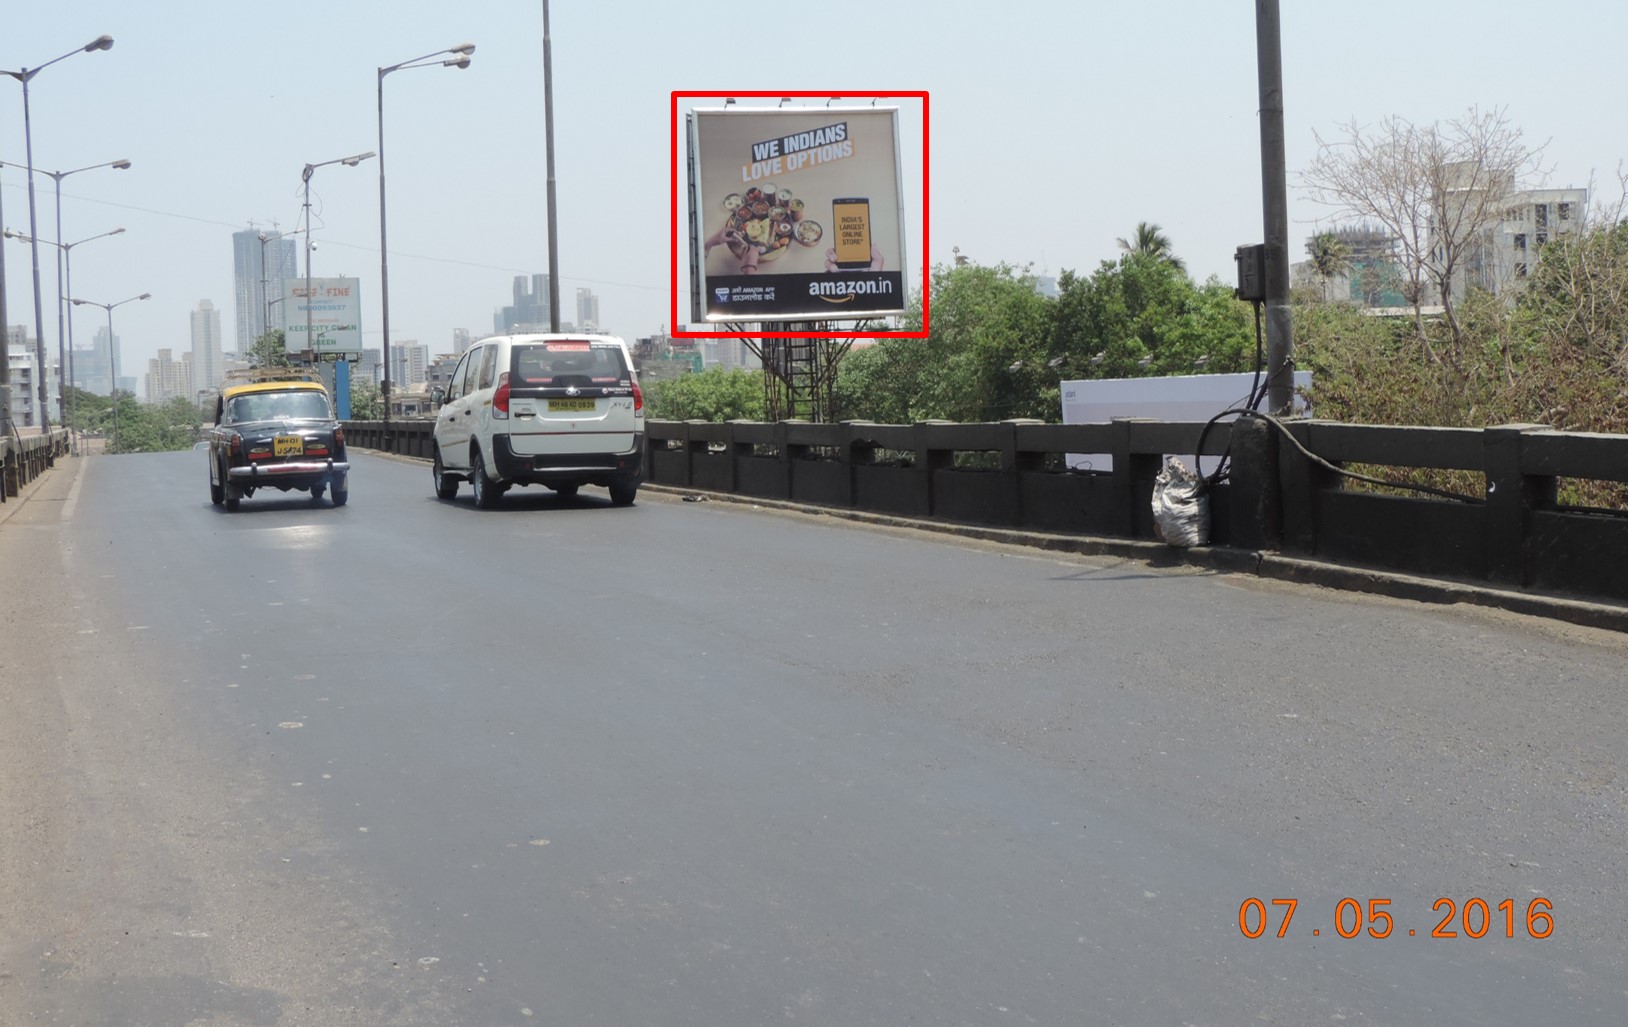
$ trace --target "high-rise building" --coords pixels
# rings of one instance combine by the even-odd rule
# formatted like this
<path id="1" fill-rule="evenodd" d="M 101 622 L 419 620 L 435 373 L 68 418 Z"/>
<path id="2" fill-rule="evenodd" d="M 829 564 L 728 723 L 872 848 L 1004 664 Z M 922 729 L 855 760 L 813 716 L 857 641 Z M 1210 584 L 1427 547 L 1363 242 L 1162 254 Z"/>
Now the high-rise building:
<path id="1" fill-rule="evenodd" d="M 499 309 L 494 318 L 494 331 L 499 334 L 529 331 L 547 331 L 551 323 L 550 310 L 550 282 L 548 274 L 535 274 L 530 277 L 529 284 L 526 276 L 515 276 L 513 284 L 513 304 Z"/>
<path id="2" fill-rule="evenodd" d="M 578 287 L 576 291 L 576 299 L 577 313 L 576 324 L 578 329 L 585 332 L 597 332 L 600 328 L 599 305 L 598 297 L 589 289 L 585 287 Z"/>
<path id="3" fill-rule="evenodd" d="M 425 384 L 429 358 L 429 347 L 425 344 L 419 344 L 412 340 L 402 340 L 392 344 L 390 357 L 392 390 L 404 390 L 416 385 Z"/>
<path id="4" fill-rule="evenodd" d="M 214 308 L 212 302 L 206 299 L 200 301 L 198 308 L 191 312 L 191 352 L 192 386 L 196 390 L 208 390 L 217 388 L 221 383 L 224 372 L 220 312 Z"/>
<path id="5" fill-rule="evenodd" d="M 95 394 L 106 395 L 111 393 L 115 375 L 122 371 L 118 338 L 115 334 L 111 340 L 111 353 L 108 329 L 105 324 L 98 327 L 89 347 L 75 346 L 73 365 L 75 383 L 78 387 Z"/>
<path id="6" fill-rule="evenodd" d="M 193 399 L 188 362 L 177 362 L 172 359 L 172 350 L 161 347 L 156 358 L 149 359 L 145 379 L 145 394 L 148 402 L 156 404 L 165 403 L 177 397 Z"/>
<path id="7" fill-rule="evenodd" d="M 470 330 L 459 328 L 453 330 L 454 354 L 461 354 L 468 349 L 472 341 Z"/>
<path id="8" fill-rule="evenodd" d="M 273 230 L 264 231 L 252 228 L 233 233 L 234 265 L 235 341 L 238 354 L 246 353 L 255 340 L 269 330 L 287 327 L 282 300 L 285 281 L 298 278 L 296 241 L 292 236 Z"/>
<path id="9" fill-rule="evenodd" d="M 352 382 L 365 382 L 376 386 L 381 383 L 382 375 L 382 367 L 381 350 L 377 348 L 364 348 L 359 360 L 352 370 Z"/>

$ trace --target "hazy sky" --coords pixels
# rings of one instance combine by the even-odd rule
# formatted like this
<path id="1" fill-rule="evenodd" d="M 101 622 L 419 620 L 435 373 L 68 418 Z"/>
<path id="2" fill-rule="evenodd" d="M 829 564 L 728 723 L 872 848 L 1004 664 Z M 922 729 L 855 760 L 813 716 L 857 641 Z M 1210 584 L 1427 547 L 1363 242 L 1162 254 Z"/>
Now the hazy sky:
<path id="1" fill-rule="evenodd" d="M 561 292 L 566 321 L 579 285 L 598 293 L 605 329 L 632 338 L 669 323 L 669 92 L 679 90 L 929 91 L 931 95 L 931 262 L 948 263 L 954 247 L 978 262 L 1032 263 L 1036 271 L 1093 270 L 1142 219 L 1160 224 L 1195 276 L 1232 278 L 1234 246 L 1262 239 L 1253 4 L 1231 0 L 962 2 L 672 3 L 555 0 L 551 8 Z M 157 348 L 189 349 L 189 312 L 204 298 L 221 310 L 226 347 L 233 347 L 232 230 L 299 223 L 302 166 L 377 148 L 376 68 L 469 40 L 479 46 L 471 68 L 399 71 L 385 80 L 392 342 L 419 341 L 446 352 L 456 327 L 487 333 L 517 274 L 547 272 L 541 0 L 224 3 L 193 0 L 15 2 L 0 12 L 0 69 L 40 65 L 105 33 L 117 40 L 111 51 L 77 54 L 41 72 L 30 88 L 36 166 L 61 171 L 128 157 L 131 171 L 90 170 L 63 181 L 63 237 L 70 243 L 123 225 L 127 233 L 74 249 L 73 292 L 106 303 L 150 291 L 154 295 L 115 311 L 127 374 L 139 376 Z M 1371 0 L 1359 5 L 1282 2 L 1286 123 L 1291 176 L 1310 161 L 1318 133 L 1399 113 L 1421 123 L 1461 115 L 1470 105 L 1503 106 L 1531 142 L 1547 141 L 1552 186 L 1595 184 L 1615 196 L 1617 164 L 1628 154 L 1628 78 L 1619 55 L 1628 20 L 1620 5 L 1572 0 L 1461 3 Z M 379 165 L 321 167 L 312 179 L 314 274 L 362 279 L 365 344 L 379 344 Z M 29 248 L 7 241 L 8 321 L 33 325 Z M 0 77 L 0 161 L 24 163 L 21 86 Z M 908 205 L 920 206 L 919 107 L 903 116 Z M 0 175 L 4 224 L 27 231 L 24 175 L 6 168 Z M 1292 248 L 1330 217 L 1290 185 Z M 41 247 L 47 349 L 56 352 L 54 252 Z M 40 235 L 54 238 L 52 181 L 36 177 Z M 79 307 L 75 335 L 87 341 L 106 315 Z M 920 266 L 920 224 L 910 224 L 912 263 Z"/>

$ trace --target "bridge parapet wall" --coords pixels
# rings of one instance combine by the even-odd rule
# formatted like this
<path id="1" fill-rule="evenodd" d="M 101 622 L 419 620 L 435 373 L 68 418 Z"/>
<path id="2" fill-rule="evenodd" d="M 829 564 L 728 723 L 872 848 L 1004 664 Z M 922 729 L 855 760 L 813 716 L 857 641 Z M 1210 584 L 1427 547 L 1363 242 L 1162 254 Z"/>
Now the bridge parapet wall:
<path id="1" fill-rule="evenodd" d="M 28 435 L 0 436 L 0 503 L 19 495 L 21 488 L 42 474 L 55 463 L 56 457 L 67 454 L 69 447 L 69 433 L 64 429 L 53 429 L 48 432 Z"/>
<path id="2" fill-rule="evenodd" d="M 1556 499 L 1561 478 L 1628 482 L 1628 436 L 1556 432 L 1540 425 L 1504 425 L 1478 429 L 1357 425 L 1312 420 L 1287 422 L 1281 430 L 1262 419 L 1212 425 L 1123 419 L 1103 425 L 1061 425 L 1027 421 L 893 425 L 868 423 L 650 421 L 646 478 L 656 484 L 889 514 L 1035 531 L 1153 540 L 1152 490 L 1164 454 L 1178 455 L 1190 466 L 1202 440 L 1205 473 L 1228 454 L 1231 476 L 1212 491 L 1212 544 L 1257 551 L 1270 550 L 1327 561 L 1594 598 L 1628 600 L 1628 511 L 1564 507 Z M 1463 470 L 1486 484 L 1465 500 L 1355 487 L 1335 469 L 1358 463 L 1385 477 L 1385 468 Z M 389 440 L 378 421 L 347 424 L 349 444 L 429 458 L 433 421 L 392 423 Z M 1109 471 L 1069 469 L 1067 454 L 1111 453 Z"/>

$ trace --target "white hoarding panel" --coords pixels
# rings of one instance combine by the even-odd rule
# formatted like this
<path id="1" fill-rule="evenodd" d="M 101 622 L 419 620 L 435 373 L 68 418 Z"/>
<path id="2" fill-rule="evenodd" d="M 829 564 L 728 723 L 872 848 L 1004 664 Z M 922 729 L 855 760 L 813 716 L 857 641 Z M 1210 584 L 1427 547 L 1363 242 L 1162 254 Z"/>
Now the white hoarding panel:
<path id="1" fill-rule="evenodd" d="M 1106 423 L 1116 418 L 1140 417 L 1173 422 L 1207 422 L 1224 410 L 1246 407 L 1256 379 L 1253 373 L 1065 381 L 1060 383 L 1063 424 Z M 1068 467 L 1077 470 L 1112 471 L 1112 460 L 1109 454 L 1067 454 Z M 1293 372 L 1296 412 L 1304 410 L 1299 393 L 1312 385 L 1310 371 Z M 1174 454 L 1190 465 L 1194 454 Z"/>
<path id="2" fill-rule="evenodd" d="M 354 278 L 310 278 L 309 297 L 305 278 L 284 281 L 284 304 L 286 312 L 285 351 L 292 353 L 310 351 L 319 359 L 324 356 L 359 359 L 362 348 L 359 280 Z M 306 342 L 308 325 L 310 342 Z"/>

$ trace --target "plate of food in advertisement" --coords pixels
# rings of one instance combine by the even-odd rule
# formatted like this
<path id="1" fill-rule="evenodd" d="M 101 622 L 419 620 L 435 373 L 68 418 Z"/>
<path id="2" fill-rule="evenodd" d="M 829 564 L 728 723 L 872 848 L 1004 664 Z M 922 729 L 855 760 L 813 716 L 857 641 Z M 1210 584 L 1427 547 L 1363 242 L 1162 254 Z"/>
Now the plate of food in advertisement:
<path id="1" fill-rule="evenodd" d="M 751 247 L 758 251 L 760 261 L 775 260 L 788 251 L 794 243 L 806 247 L 817 246 L 823 236 L 823 227 L 817 222 L 804 217 L 805 203 L 788 189 L 769 184 L 749 188 L 743 193 L 731 193 L 724 197 L 721 205 L 728 215 L 722 236 L 737 258 L 743 257 Z"/>

